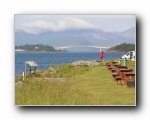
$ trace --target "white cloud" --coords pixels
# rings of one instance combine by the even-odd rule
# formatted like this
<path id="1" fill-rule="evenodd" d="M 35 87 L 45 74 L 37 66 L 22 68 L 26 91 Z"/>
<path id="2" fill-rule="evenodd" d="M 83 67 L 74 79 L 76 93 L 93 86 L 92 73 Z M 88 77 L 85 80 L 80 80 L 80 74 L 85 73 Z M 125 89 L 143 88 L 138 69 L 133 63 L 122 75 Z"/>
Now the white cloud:
<path id="1" fill-rule="evenodd" d="M 92 29 L 96 29 L 98 28 L 94 25 L 90 23 L 85 20 L 73 17 L 65 17 L 67 18 L 57 20 L 52 22 L 52 21 L 36 20 L 31 22 L 27 22 L 21 23 L 22 24 L 16 26 L 16 30 L 24 30 L 24 31 L 29 33 L 38 34 L 45 31 L 60 31 L 68 29 L 90 29 L 88 28 Z"/>

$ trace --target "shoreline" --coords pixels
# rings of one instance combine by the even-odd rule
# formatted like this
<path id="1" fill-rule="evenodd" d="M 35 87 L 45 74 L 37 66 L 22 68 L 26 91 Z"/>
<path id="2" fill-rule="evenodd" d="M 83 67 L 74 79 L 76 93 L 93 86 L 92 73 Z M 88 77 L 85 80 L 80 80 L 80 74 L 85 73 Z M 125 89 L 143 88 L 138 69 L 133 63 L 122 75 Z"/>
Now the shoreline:
<path id="1" fill-rule="evenodd" d="M 64 51 L 61 52 L 57 51 L 59 52 L 55 51 L 57 52 L 53 51 L 50 51 L 52 52 L 48 51 L 35 52 L 31 51 L 30 52 L 28 51 L 18 51 L 20 52 L 16 51 L 14 52 L 17 53 L 99 53 L 99 51 L 95 51 L 91 52 L 92 51 L 88 52 L 90 51 L 86 52 L 88 51 L 76 52 L 70 52 L 66 51 L 62 52 Z M 104 53 L 126 53 L 128 52 L 122 51 L 104 51 Z"/>
<path id="2" fill-rule="evenodd" d="M 93 66 L 99 66 L 100 64 L 100 60 L 79 60 L 75 61 L 71 63 L 67 63 L 66 65 L 79 66 L 84 66 L 88 67 Z M 38 69 L 37 69 L 39 73 L 40 73 L 47 70 L 51 71 L 52 67 L 54 70 L 57 66 L 58 67 L 58 65 L 56 66 L 52 66 L 54 67 L 49 66 L 48 68 L 40 69 L 42 70 Z M 15 74 L 15 81 L 17 81 L 23 79 L 22 74 L 24 71 L 23 72 L 19 74 Z M 64 65 L 62 64 L 61 64 L 59 65 Z"/>
<path id="3" fill-rule="evenodd" d="M 94 66 L 99 65 L 100 61 L 101 60 L 79 60 L 69 63 L 63 63 L 58 65 L 67 65 L 80 66 Z M 50 66 L 48 68 L 38 69 L 36 70 L 40 71 L 47 70 Z M 105 62 L 112 61 L 110 60 L 103 60 L 102 62 L 104 63 Z M 17 73 L 19 74 L 15 74 L 15 76 L 20 75 L 22 75 L 22 73 Z M 59 66 L 57 65 L 55 66 L 53 67 L 55 67 Z M 115 60 L 117 59 L 112 59 Z M 51 63 L 50 62 L 50 64 L 51 64 Z M 52 63 L 52 65 L 53 65 L 53 64 Z M 23 70 L 23 72 L 24 72 L 24 71 Z"/>

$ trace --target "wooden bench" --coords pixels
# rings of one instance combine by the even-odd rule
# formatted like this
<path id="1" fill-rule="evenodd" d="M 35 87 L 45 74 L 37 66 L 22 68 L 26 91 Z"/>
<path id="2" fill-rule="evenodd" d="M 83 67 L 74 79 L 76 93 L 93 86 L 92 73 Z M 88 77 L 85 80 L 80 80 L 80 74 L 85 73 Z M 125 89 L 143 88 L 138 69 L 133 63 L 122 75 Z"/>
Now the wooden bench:
<path id="1" fill-rule="evenodd" d="M 121 80 L 123 79 L 119 76 L 116 76 L 116 80 L 118 85 L 121 85 Z"/>

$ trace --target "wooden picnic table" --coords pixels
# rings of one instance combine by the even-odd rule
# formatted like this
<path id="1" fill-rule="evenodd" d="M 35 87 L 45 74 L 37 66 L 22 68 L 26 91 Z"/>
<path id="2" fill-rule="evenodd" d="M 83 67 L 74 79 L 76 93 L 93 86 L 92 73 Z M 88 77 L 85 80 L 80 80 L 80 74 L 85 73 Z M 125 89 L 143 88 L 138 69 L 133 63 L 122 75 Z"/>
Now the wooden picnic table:
<path id="1" fill-rule="evenodd" d="M 120 71 L 120 75 L 124 80 L 124 72 L 133 72 L 133 70 L 131 69 L 121 68 Z"/>
<path id="2" fill-rule="evenodd" d="M 133 72 L 124 72 L 124 84 L 126 85 L 127 84 L 127 80 L 130 79 L 131 76 L 134 80 L 135 76 L 135 73 Z"/>
<path id="3" fill-rule="evenodd" d="M 113 73 L 116 72 L 116 69 L 113 68 L 109 70 Z"/>
<path id="4" fill-rule="evenodd" d="M 121 68 L 122 70 L 123 68 L 126 69 L 128 68 L 125 66 L 118 66 L 117 68 L 119 72 Z"/>
<path id="5" fill-rule="evenodd" d="M 112 65 L 114 65 L 118 64 L 118 61 L 112 61 Z"/>

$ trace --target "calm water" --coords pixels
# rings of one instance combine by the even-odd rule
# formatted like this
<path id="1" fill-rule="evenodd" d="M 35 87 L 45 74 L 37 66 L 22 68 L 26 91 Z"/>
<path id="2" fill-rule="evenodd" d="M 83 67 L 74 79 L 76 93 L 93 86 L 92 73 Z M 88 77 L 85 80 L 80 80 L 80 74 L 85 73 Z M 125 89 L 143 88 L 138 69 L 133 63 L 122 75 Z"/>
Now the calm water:
<path id="1" fill-rule="evenodd" d="M 73 62 L 77 60 L 99 60 L 99 53 L 15 53 L 15 74 L 19 74 L 23 72 L 24 70 L 24 65 L 25 61 L 35 61 L 38 65 L 38 69 L 42 69 L 47 68 L 51 65 L 49 64 L 59 65 L 57 64 L 69 63 Z M 104 53 L 104 58 L 102 58 L 106 60 L 115 59 L 119 59 L 122 55 L 126 54 L 122 52 L 123 53 L 118 52 L 120 53 Z"/>

